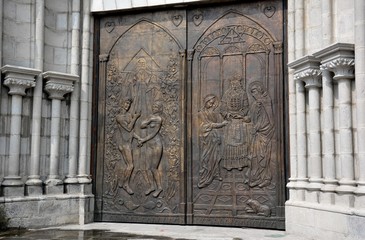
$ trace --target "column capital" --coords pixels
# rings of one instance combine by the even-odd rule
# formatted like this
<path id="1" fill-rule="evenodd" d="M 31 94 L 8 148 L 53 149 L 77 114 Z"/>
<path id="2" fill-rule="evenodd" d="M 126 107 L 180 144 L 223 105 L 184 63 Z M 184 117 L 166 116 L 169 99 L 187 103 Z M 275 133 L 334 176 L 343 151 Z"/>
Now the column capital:
<path id="1" fill-rule="evenodd" d="M 335 43 L 313 54 L 316 57 L 321 60 L 321 70 L 324 71 L 328 70 L 329 71 L 334 72 L 335 75 L 333 79 L 335 80 L 342 79 L 354 79 L 354 44 L 344 43 Z"/>
<path id="2" fill-rule="evenodd" d="M 282 54 L 283 52 L 283 43 L 281 42 L 274 42 L 273 44 L 274 50 L 274 54 Z"/>
<path id="3" fill-rule="evenodd" d="M 294 69 L 294 80 L 297 81 L 301 81 L 305 82 L 305 86 L 306 88 L 315 87 L 321 87 L 321 72 L 319 66 L 321 61 L 311 55 L 307 55 L 292 62 L 288 64 L 288 67 Z"/>
<path id="4" fill-rule="evenodd" d="M 43 77 L 46 81 L 45 86 L 45 91 L 49 94 L 49 98 L 52 99 L 56 99 L 63 100 L 64 98 L 63 96 L 68 93 L 73 92 L 74 88 L 73 84 L 79 80 L 79 76 L 78 75 L 74 75 L 56 72 L 49 71 L 44 73 L 43 72 Z"/>
<path id="5" fill-rule="evenodd" d="M 109 59 L 109 54 L 100 54 L 99 57 L 99 61 L 102 62 L 107 62 Z"/>
<path id="6" fill-rule="evenodd" d="M 9 94 L 12 95 L 18 95 L 25 96 L 26 94 L 25 92 L 27 88 L 35 87 L 35 78 L 39 73 L 40 75 L 41 71 L 36 69 L 22 67 L 9 65 L 4 65 L 1 69 L 2 74 L 5 74 L 4 83 L 5 86 L 9 87 Z"/>
<path id="7" fill-rule="evenodd" d="M 323 64 L 323 69 L 326 69 L 330 71 L 334 72 L 335 76 L 333 78 L 334 80 L 343 79 L 354 79 L 354 70 L 355 60 L 350 58 L 338 58 L 327 63 Z"/>

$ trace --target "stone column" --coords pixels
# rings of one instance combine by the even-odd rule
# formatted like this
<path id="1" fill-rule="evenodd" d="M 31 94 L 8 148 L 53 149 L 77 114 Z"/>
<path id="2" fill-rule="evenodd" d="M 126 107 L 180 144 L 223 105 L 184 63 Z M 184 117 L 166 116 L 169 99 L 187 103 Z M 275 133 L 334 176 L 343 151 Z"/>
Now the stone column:
<path id="1" fill-rule="evenodd" d="M 333 194 L 335 190 L 338 185 L 338 180 L 336 179 L 335 156 L 335 143 L 334 130 L 333 95 L 333 82 L 331 74 L 329 70 L 323 65 L 321 66 L 322 76 L 322 90 L 323 94 L 322 99 L 323 109 L 322 134 L 323 132 L 322 139 L 323 167 L 323 180 L 324 184 L 321 189 L 324 194 L 324 197 L 321 202 L 328 203 L 333 203 Z"/>
<path id="2" fill-rule="evenodd" d="M 36 81 L 36 86 L 33 93 L 33 106 L 32 123 L 31 146 L 31 152 L 29 168 L 29 174 L 28 178 L 26 182 L 26 195 L 42 195 L 42 181 L 40 178 L 40 171 L 39 167 L 40 163 L 41 134 L 41 124 L 42 104 L 43 82 L 42 74 L 38 74 Z M 36 0 L 35 33 L 35 49 L 34 64 L 36 68 L 43 71 L 44 54 L 44 24 L 45 4 L 45 0 Z"/>
<path id="3" fill-rule="evenodd" d="M 310 69 L 305 72 L 305 76 L 303 79 L 306 84 L 305 86 L 308 90 L 308 100 L 309 128 L 308 132 L 309 146 L 308 152 L 309 154 L 308 159 L 309 173 L 308 171 L 309 180 L 309 184 L 307 189 L 311 191 L 308 195 L 309 197 L 305 200 L 318 203 L 319 192 L 323 184 L 322 175 L 321 143 L 320 130 L 321 129 L 320 122 L 320 101 L 321 73 L 319 69 L 319 61 L 316 61 L 318 64 L 317 68 Z"/>
<path id="4" fill-rule="evenodd" d="M 289 183 L 286 185 L 289 190 L 289 201 L 296 201 L 296 192 L 295 188 L 296 184 L 298 167 L 297 169 L 297 137 L 296 132 L 297 128 L 296 115 L 296 93 L 294 77 L 294 69 L 289 69 L 288 85 L 289 105 L 288 109 L 289 113 L 289 134 L 290 158 L 290 174 Z M 295 57 L 295 28 L 294 24 L 295 8 L 295 1 L 288 1 L 288 61 L 290 62 L 294 61 Z"/>
<path id="5" fill-rule="evenodd" d="M 322 69 L 325 69 L 335 73 L 333 80 L 338 83 L 338 98 L 339 120 L 339 147 L 338 152 L 340 160 L 341 171 L 341 178 L 339 182 L 340 185 L 336 187 L 335 191 L 340 194 L 338 197 L 339 204 L 345 204 L 347 207 L 350 203 L 350 198 L 355 188 L 356 183 L 354 177 L 355 168 L 354 170 L 353 144 L 352 123 L 351 87 L 351 81 L 354 77 L 354 44 L 336 43 L 314 54 L 316 57 L 321 59 Z M 337 183 L 331 179 L 334 175 L 333 170 L 334 161 L 327 159 L 325 163 L 328 163 L 331 172 L 329 174 L 332 185 Z M 333 190 L 333 186 L 326 186 Z"/>
<path id="6" fill-rule="evenodd" d="M 336 189 L 337 194 L 336 204 L 345 205 L 346 207 L 351 206 L 352 202 L 351 198 L 355 188 L 356 183 L 354 178 L 355 176 L 353 149 L 352 117 L 351 90 L 351 82 L 354 77 L 354 45 L 352 44 L 336 43 L 315 54 L 322 59 L 323 68 L 327 69 L 335 74 L 333 78 L 338 84 L 338 97 L 339 119 L 339 147 L 338 151 L 341 168 L 341 178 L 339 181 L 339 185 Z"/>
<path id="7" fill-rule="evenodd" d="M 365 13 L 365 1 L 361 0 L 355 0 L 355 51 L 356 59 L 355 58 L 356 69 L 355 75 L 356 81 L 356 90 L 357 102 L 356 100 L 357 108 L 357 117 L 358 147 L 359 174 L 359 178 L 357 182 L 358 186 L 355 194 L 361 195 L 362 201 L 361 205 L 355 202 L 355 206 L 358 207 L 365 208 L 365 141 Z M 358 198 L 358 202 L 360 202 Z"/>
<path id="8" fill-rule="evenodd" d="M 80 117 L 79 140 L 79 158 L 78 175 L 78 179 L 79 183 L 84 184 L 89 184 L 91 181 L 90 177 L 90 173 L 87 171 L 88 167 L 87 165 L 91 163 L 88 158 L 88 145 L 92 143 L 89 142 L 89 123 L 88 119 L 89 113 L 89 81 L 92 81 L 89 77 L 90 51 L 89 52 L 90 44 L 90 21 L 91 23 L 90 14 L 90 0 L 83 0 L 83 12 L 84 10 L 83 19 L 82 46 L 81 72 L 80 95 Z"/>
<path id="9" fill-rule="evenodd" d="M 1 68 L 1 72 L 5 75 L 4 85 L 9 87 L 9 93 L 12 97 L 11 110 L 11 119 L 9 153 L 7 175 L 2 183 L 3 191 L 4 196 L 23 196 L 24 194 L 23 182 L 19 173 L 20 158 L 19 157 L 20 153 L 21 127 L 22 101 L 22 97 L 26 95 L 25 90 L 35 86 L 35 77 L 41 72 L 38 70 L 7 65 Z"/>
<path id="10" fill-rule="evenodd" d="M 78 156 L 79 138 L 79 107 L 80 89 L 79 82 L 75 82 L 74 86 L 74 90 L 71 95 L 70 114 L 70 120 L 69 143 L 69 164 L 68 173 L 64 182 L 67 184 L 67 192 L 72 192 L 72 186 L 78 182 L 77 175 Z M 80 43 L 80 0 L 73 0 L 72 3 L 72 33 L 71 37 L 72 41 L 71 54 L 71 74 L 79 75 L 79 65 Z"/>
<path id="11" fill-rule="evenodd" d="M 320 146 L 319 103 L 320 103 L 319 96 L 319 89 L 320 83 L 319 78 L 320 74 L 319 67 L 319 61 L 315 58 L 311 56 L 305 56 L 287 64 L 290 68 L 294 69 L 294 79 L 296 82 L 296 108 L 297 130 L 297 157 L 298 161 L 297 166 L 298 172 L 296 182 L 296 189 L 301 189 L 298 193 L 298 200 L 305 200 L 305 190 L 309 188 L 319 190 L 317 184 L 321 182 L 321 160 L 320 156 L 321 152 Z M 309 112 L 310 116 L 309 119 L 310 151 L 310 158 L 311 164 L 308 164 L 307 151 L 307 145 L 306 100 L 305 83 L 309 90 Z M 308 186 L 308 176 L 311 177 L 311 184 Z M 311 166 L 310 172 L 308 174 L 308 165 Z"/>
<path id="12" fill-rule="evenodd" d="M 354 59 L 344 58 L 339 58 L 328 63 L 329 68 L 335 73 L 334 80 L 338 82 L 339 113 L 339 129 L 340 139 L 339 150 L 341 166 L 341 178 L 339 181 L 340 186 L 335 190 L 338 192 L 345 192 L 343 193 L 352 192 L 355 190 L 354 170 L 353 144 L 352 123 L 352 116 L 351 93 L 351 81 L 354 77 Z"/>
<path id="13" fill-rule="evenodd" d="M 68 93 L 72 92 L 74 90 L 73 83 L 77 81 L 79 77 L 75 75 L 72 75 L 55 72 L 47 72 L 43 73 L 44 79 L 46 79 L 45 87 L 45 91 L 49 94 L 49 97 L 52 101 L 51 131 L 50 161 L 50 165 L 49 174 L 45 182 L 46 186 L 46 194 L 63 194 L 63 182 L 60 178 L 58 169 L 59 167 L 59 152 L 60 130 L 60 126 L 61 102 L 64 98 L 63 96 Z"/>

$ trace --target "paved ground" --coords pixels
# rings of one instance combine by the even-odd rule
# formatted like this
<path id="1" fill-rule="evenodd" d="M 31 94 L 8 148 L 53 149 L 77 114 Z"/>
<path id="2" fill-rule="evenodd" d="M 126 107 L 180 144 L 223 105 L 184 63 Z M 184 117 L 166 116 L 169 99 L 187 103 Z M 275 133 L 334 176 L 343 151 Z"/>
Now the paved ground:
<path id="1" fill-rule="evenodd" d="M 92 240 L 97 239 L 103 240 L 109 239 L 132 240 L 262 240 L 309 240 L 299 236 L 288 235 L 283 231 L 240 228 L 214 227 L 194 226 L 159 225 L 110 223 L 92 223 L 84 225 L 70 225 L 54 228 L 31 230 L 16 230 L 0 233 L 0 239 L 34 240 L 37 239 L 72 239 L 83 240 L 88 239 Z"/>

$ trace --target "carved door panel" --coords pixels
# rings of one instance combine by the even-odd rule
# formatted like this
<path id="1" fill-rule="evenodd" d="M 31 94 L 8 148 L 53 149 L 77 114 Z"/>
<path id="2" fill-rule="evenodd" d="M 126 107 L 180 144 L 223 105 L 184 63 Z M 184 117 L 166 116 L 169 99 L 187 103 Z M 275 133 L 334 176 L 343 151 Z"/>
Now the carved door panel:
<path id="1" fill-rule="evenodd" d="M 283 174 L 284 167 L 283 154 L 283 132 L 282 73 L 283 10 L 281 1 L 263 1 L 259 3 L 248 3 L 192 10 L 188 12 L 188 63 L 191 80 L 191 109 L 191 118 L 192 164 L 188 170 L 189 175 L 188 197 L 188 222 L 196 224 L 284 228 L 284 190 L 285 182 Z"/>
<path id="2" fill-rule="evenodd" d="M 149 12 L 145 13 L 104 16 L 97 19 L 97 53 L 98 59 L 97 106 L 95 149 L 96 203 L 95 210 L 96 220 L 101 221 L 195 224 L 284 228 L 284 201 L 283 100 L 282 48 L 283 36 L 283 4 L 280 0 L 219 5 L 207 7 Z"/>
<path id="3" fill-rule="evenodd" d="M 184 158 L 184 91 L 186 32 L 185 11 L 166 11 L 150 13 L 107 17 L 100 19 L 99 89 L 98 145 L 97 154 L 96 219 L 104 221 L 142 222 L 165 223 L 184 223 L 186 197 L 185 193 Z"/>

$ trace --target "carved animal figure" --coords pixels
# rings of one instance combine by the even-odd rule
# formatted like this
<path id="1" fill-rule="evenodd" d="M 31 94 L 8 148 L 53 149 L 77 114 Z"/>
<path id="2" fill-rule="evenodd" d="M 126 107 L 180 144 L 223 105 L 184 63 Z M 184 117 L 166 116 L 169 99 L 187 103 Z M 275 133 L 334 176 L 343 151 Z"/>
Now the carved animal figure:
<path id="1" fill-rule="evenodd" d="M 255 213 L 260 216 L 264 216 L 269 217 L 271 215 L 271 211 L 269 207 L 269 206 L 262 204 L 258 201 L 253 199 L 249 199 L 247 202 L 247 203 L 249 207 L 247 210 L 247 212 L 251 212 Z"/>

